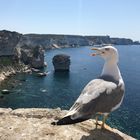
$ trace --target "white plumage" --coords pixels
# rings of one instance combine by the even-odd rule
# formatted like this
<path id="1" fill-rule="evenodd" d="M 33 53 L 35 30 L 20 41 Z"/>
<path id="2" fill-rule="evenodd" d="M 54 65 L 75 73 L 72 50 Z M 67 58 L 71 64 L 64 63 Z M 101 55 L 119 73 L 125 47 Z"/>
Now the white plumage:
<path id="1" fill-rule="evenodd" d="M 103 114 L 104 116 L 103 123 L 102 127 L 104 127 L 104 123 L 107 115 L 111 112 L 117 109 L 121 104 L 123 100 L 125 87 L 124 84 L 118 65 L 119 57 L 117 49 L 111 46 L 104 46 L 106 47 L 96 48 L 92 48 L 97 52 L 92 54 L 92 56 L 96 56 L 98 55 L 102 57 L 105 61 L 101 75 L 98 78 L 91 81 L 87 84 L 74 104 L 70 109 L 68 113 L 65 117 L 61 119 L 57 122 L 53 122 L 52 124 L 59 125 L 64 125 L 77 123 L 91 118 L 97 115 L 98 114 Z"/>

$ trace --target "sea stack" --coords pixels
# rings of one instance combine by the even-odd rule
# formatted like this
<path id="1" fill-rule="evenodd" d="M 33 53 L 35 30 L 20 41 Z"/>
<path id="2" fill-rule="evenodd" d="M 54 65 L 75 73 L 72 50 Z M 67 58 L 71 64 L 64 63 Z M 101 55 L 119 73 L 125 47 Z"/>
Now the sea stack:
<path id="1" fill-rule="evenodd" d="M 57 71 L 69 71 L 70 67 L 70 56 L 65 54 L 58 54 L 54 56 L 53 59 L 54 70 Z"/>

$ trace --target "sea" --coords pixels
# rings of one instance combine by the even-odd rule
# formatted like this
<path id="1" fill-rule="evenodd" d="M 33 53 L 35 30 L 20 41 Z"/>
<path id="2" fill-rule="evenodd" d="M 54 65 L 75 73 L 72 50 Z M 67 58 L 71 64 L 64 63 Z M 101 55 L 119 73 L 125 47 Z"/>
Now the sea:
<path id="1" fill-rule="evenodd" d="M 97 57 L 92 57 L 91 55 L 92 51 L 90 45 L 85 47 L 71 48 L 67 48 L 48 50 L 45 53 L 45 60 L 47 63 L 47 67 L 41 70 L 48 73 L 48 75 L 44 77 L 37 77 L 36 73 L 28 74 L 18 74 L 10 78 L 2 83 L 0 89 L 8 89 L 12 92 L 10 94 L 6 94 L 3 98 L 0 98 L 0 107 L 8 108 L 9 107 L 14 109 L 19 108 L 55 108 L 59 107 L 62 109 L 69 109 L 73 104 L 80 94 L 82 90 L 88 82 L 95 78 L 99 76 L 102 70 L 104 62 L 103 58 Z M 111 113 L 106 123 L 112 127 L 119 129 L 121 131 L 138 139 L 140 139 L 140 45 L 117 45 L 115 46 L 118 50 L 120 58 L 119 65 L 120 70 L 125 83 L 125 87 L 126 87 L 124 100 L 120 108 L 115 111 Z M 53 57 L 57 54 L 66 54 L 70 56 L 71 63 L 69 72 L 55 72 L 52 62 Z"/>

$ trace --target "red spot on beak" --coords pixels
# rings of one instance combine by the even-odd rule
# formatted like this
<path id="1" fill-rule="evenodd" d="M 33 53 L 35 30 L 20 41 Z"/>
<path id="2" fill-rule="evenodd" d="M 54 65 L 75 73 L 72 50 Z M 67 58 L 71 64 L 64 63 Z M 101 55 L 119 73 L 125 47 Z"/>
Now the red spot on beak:
<path id="1" fill-rule="evenodd" d="M 92 53 L 91 56 L 96 56 L 96 53 Z"/>

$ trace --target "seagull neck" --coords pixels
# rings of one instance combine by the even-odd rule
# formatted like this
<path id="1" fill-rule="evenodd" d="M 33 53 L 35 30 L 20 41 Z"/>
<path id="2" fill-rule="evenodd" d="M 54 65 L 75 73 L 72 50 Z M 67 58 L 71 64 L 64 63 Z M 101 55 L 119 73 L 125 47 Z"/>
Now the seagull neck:
<path id="1" fill-rule="evenodd" d="M 115 80 L 120 81 L 118 80 L 122 79 L 119 68 L 118 67 L 117 62 L 107 61 L 106 61 L 104 65 L 103 70 L 101 75 L 106 75 L 114 77 Z"/>

